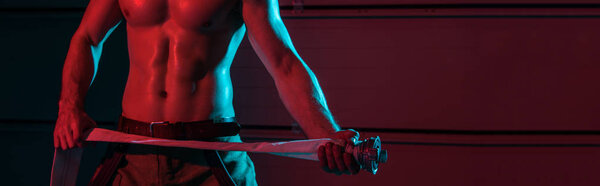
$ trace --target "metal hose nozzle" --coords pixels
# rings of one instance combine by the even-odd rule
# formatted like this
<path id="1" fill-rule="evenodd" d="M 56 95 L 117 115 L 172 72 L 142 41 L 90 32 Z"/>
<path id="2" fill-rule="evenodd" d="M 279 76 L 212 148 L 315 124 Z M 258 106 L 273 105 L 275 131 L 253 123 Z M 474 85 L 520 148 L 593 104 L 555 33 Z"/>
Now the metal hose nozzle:
<path id="1" fill-rule="evenodd" d="M 346 152 L 351 153 L 358 162 L 361 168 L 373 174 L 376 174 L 380 163 L 386 163 L 388 157 L 387 150 L 381 149 L 381 141 L 378 135 L 377 137 L 372 137 L 365 139 L 361 141 L 357 141 L 355 145 L 349 144 L 346 145 Z"/>

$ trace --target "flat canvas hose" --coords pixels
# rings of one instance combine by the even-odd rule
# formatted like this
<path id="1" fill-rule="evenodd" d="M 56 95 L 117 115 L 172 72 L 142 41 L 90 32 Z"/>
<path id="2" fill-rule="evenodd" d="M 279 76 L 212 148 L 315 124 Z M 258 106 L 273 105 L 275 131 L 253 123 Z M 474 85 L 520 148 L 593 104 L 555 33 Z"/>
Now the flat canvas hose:
<path id="1" fill-rule="evenodd" d="M 302 140 L 298 140 L 282 142 L 260 142 L 252 143 L 230 142 L 212 142 L 188 140 L 178 140 L 164 139 L 124 133 L 107 129 L 97 128 L 93 128 L 85 140 L 87 141 L 138 144 L 168 147 L 177 147 L 207 150 L 230 151 L 241 151 L 261 153 L 266 153 L 295 158 L 318 161 L 317 151 L 319 146 L 323 145 L 329 142 L 336 144 L 342 144 L 339 142 L 330 138 Z M 51 176 L 51 186 L 66 185 L 70 186 L 75 185 L 83 148 L 76 148 L 67 150 L 56 149 Z M 358 161 L 362 169 L 376 175 L 379 164 L 387 162 L 387 151 L 381 148 L 381 141 L 378 136 L 366 139 L 358 142 L 354 145 L 348 144 L 345 149 L 346 152 L 353 154 L 354 158 Z"/>

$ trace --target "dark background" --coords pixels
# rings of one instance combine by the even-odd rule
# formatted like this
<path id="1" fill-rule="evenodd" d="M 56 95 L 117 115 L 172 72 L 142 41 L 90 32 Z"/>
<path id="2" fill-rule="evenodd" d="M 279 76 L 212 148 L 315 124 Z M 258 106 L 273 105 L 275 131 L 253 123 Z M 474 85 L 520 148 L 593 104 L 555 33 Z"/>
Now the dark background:
<path id="1" fill-rule="evenodd" d="M 597 174 L 600 170 L 600 88 L 598 84 L 600 77 L 600 1 L 594 0 L 445 0 L 293 0 L 280 0 L 281 12 L 299 53 L 317 74 L 334 115 L 343 127 L 358 129 L 363 136 L 381 136 L 390 154 L 390 160 L 377 175 L 337 176 L 323 173 L 314 162 L 253 153 L 259 185 L 575 185 L 600 185 Z M 51 136 L 56 115 L 62 66 L 71 36 L 77 27 L 87 2 L 82 0 L 0 0 L 0 84 L 0 142 L 4 164 L 0 170 L 1 185 L 48 185 L 53 150 Z M 242 134 L 246 141 L 265 141 L 298 139 L 302 137 L 279 99 L 271 79 L 248 43 L 244 41 L 239 50 L 232 68 L 235 93 L 234 101 L 236 113 L 244 127 Z M 128 62 L 125 30 L 122 23 L 106 42 L 97 76 L 86 100 L 86 111 L 105 128 L 111 128 L 120 113 L 120 102 L 128 70 Z M 86 150 L 78 182 L 85 185 L 103 152 L 106 143 Z"/>

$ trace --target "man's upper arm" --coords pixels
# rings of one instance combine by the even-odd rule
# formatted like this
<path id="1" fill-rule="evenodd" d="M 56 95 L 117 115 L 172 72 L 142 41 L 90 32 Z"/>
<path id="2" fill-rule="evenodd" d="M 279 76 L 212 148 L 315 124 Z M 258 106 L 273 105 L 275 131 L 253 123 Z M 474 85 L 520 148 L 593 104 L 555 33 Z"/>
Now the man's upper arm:
<path id="1" fill-rule="evenodd" d="M 243 0 L 243 18 L 248 30 L 248 36 L 251 44 L 265 66 L 272 76 L 277 76 L 282 73 L 285 73 L 292 68 L 302 64 L 302 62 L 293 45 L 288 32 L 281 19 L 279 12 L 278 0 Z"/>
<path id="2" fill-rule="evenodd" d="M 119 7 L 118 0 L 91 0 L 87 7 L 81 22 L 74 36 L 75 37 L 82 37 L 90 44 L 96 46 L 101 43 L 110 32 L 116 27 L 123 17 Z"/>

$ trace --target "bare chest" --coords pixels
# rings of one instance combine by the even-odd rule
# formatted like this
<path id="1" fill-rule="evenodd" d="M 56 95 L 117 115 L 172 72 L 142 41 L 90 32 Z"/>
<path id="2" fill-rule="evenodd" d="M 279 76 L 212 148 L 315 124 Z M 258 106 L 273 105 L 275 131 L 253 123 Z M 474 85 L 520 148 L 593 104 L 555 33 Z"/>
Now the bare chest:
<path id="1" fill-rule="evenodd" d="M 127 22 L 131 26 L 146 26 L 161 25 L 167 21 L 171 21 L 182 27 L 193 29 L 198 29 L 214 27 L 224 22 L 234 14 L 238 13 L 239 9 L 239 0 L 119 0 L 121 10 Z"/>

